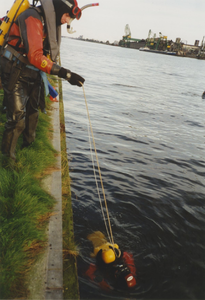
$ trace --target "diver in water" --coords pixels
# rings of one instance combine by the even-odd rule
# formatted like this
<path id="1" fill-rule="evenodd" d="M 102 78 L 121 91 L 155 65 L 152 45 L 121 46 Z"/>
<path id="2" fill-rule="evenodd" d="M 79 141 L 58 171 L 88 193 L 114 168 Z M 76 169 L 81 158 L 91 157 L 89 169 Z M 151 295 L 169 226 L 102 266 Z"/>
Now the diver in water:
<path id="1" fill-rule="evenodd" d="M 89 235 L 88 238 L 93 244 L 93 252 L 91 256 L 96 258 L 96 264 L 90 264 L 89 268 L 83 274 L 90 279 L 99 286 L 103 289 L 108 290 L 115 288 L 116 289 L 133 289 L 136 285 L 136 268 L 134 262 L 133 255 L 119 249 L 119 246 L 116 244 L 113 245 L 107 242 L 103 233 L 98 231 Z"/>
<path id="2" fill-rule="evenodd" d="M 40 0 L 40 6 L 36 7 L 34 6 L 30 7 L 21 13 L 11 27 L 8 39 L 1 52 L 1 70 L 2 84 L 4 91 L 6 101 L 5 105 L 7 110 L 7 121 L 5 125 L 2 142 L 2 153 L 12 159 L 16 159 L 15 153 L 16 145 L 19 137 L 23 132 L 23 147 L 30 146 L 35 139 L 38 118 L 38 110 L 42 85 L 41 82 L 43 73 L 53 74 L 68 81 L 70 84 L 80 86 L 84 83 L 85 79 L 79 75 L 67 69 L 60 66 L 56 63 L 60 48 L 61 32 L 61 24 L 71 24 L 72 19 L 80 19 L 81 15 L 81 9 L 79 8 L 76 0 Z M 34 0 L 34 3 L 39 2 Z"/>

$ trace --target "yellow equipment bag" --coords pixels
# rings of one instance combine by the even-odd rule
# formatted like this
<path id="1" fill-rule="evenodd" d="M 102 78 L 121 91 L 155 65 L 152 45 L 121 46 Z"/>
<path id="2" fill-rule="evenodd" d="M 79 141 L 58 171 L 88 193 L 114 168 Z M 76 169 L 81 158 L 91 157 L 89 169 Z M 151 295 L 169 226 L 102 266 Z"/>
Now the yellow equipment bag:
<path id="1" fill-rule="evenodd" d="M 1 25 L 0 26 L 0 46 L 2 46 L 5 40 L 6 36 L 6 35 L 10 29 L 11 26 L 18 16 L 24 11 L 30 7 L 30 4 L 28 0 L 15 0 L 13 5 L 9 11 L 8 12 Z"/>

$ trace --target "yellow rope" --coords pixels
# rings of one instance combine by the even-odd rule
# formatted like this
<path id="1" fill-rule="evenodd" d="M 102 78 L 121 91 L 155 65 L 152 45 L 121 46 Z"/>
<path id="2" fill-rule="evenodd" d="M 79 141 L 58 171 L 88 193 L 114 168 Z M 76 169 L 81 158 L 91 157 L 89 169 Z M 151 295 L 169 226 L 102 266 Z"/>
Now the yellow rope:
<path id="1" fill-rule="evenodd" d="M 105 225 L 110 243 L 114 245 L 114 242 L 112 230 L 110 220 L 108 208 L 105 193 L 102 178 L 99 164 L 96 147 L 91 122 L 89 113 L 88 106 L 85 93 L 84 85 L 82 84 L 85 101 L 86 107 L 89 123 L 88 130 L 90 146 L 91 155 L 93 166 L 94 174 L 100 202 L 102 212 L 104 220 Z M 95 155 L 98 168 L 98 171 L 100 179 L 103 196 L 106 210 L 108 223 L 109 227 L 109 232 L 107 226 L 106 219 L 105 217 L 99 190 L 98 185 L 95 169 L 92 152 L 92 146 L 90 136 L 90 130 L 91 132 L 92 138 L 94 150 L 95 150 Z M 117 255 L 116 255 L 117 257 L 119 256 Z"/>

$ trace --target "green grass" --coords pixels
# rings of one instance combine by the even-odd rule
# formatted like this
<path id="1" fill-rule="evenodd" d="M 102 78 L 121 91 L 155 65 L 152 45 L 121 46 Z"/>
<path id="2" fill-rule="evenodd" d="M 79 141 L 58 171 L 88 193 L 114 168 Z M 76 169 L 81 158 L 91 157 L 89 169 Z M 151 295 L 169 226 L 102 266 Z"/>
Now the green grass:
<path id="1" fill-rule="evenodd" d="M 31 266 L 37 258 L 39 253 L 43 251 L 46 244 L 46 233 L 45 228 L 54 203 L 53 198 L 41 188 L 41 180 L 45 175 L 46 169 L 55 165 L 55 152 L 50 143 L 50 138 L 52 135 L 52 129 L 49 114 L 47 115 L 40 113 L 35 142 L 29 147 L 21 150 L 22 137 L 19 138 L 16 155 L 17 161 L 14 165 L 6 168 L 2 167 L 3 156 L 0 151 L 0 299 L 11 299 L 21 297 L 26 297 L 27 291 L 24 285 L 26 276 L 29 271 Z M 6 115 L 0 113 L 0 136 L 2 137 Z M 0 112 L 2 108 L 3 93 L 0 89 Z M 47 98 L 47 105 L 50 103 Z M 0 139 L 0 148 L 1 146 L 1 138 Z"/>

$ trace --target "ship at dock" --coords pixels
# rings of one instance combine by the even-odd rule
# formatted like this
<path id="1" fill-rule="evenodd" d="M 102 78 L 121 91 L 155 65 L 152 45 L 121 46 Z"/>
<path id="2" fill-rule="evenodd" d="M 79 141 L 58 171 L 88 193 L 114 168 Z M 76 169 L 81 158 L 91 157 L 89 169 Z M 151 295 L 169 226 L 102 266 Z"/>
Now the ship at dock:
<path id="1" fill-rule="evenodd" d="M 151 37 L 151 30 L 149 30 L 148 39 L 147 37 L 145 47 L 140 47 L 139 50 L 142 51 L 155 53 L 169 55 L 177 55 L 177 52 L 175 51 L 171 51 L 172 47 L 172 41 L 170 41 L 166 38 L 168 37 L 164 35 L 160 32 L 158 37 L 157 38 L 155 33 L 153 37 Z"/>
<path id="2" fill-rule="evenodd" d="M 166 50 L 159 50 L 151 49 L 147 47 L 140 47 L 139 50 L 140 51 L 150 52 L 159 54 L 172 55 L 177 55 L 177 53 L 175 52 L 170 51 Z"/>

